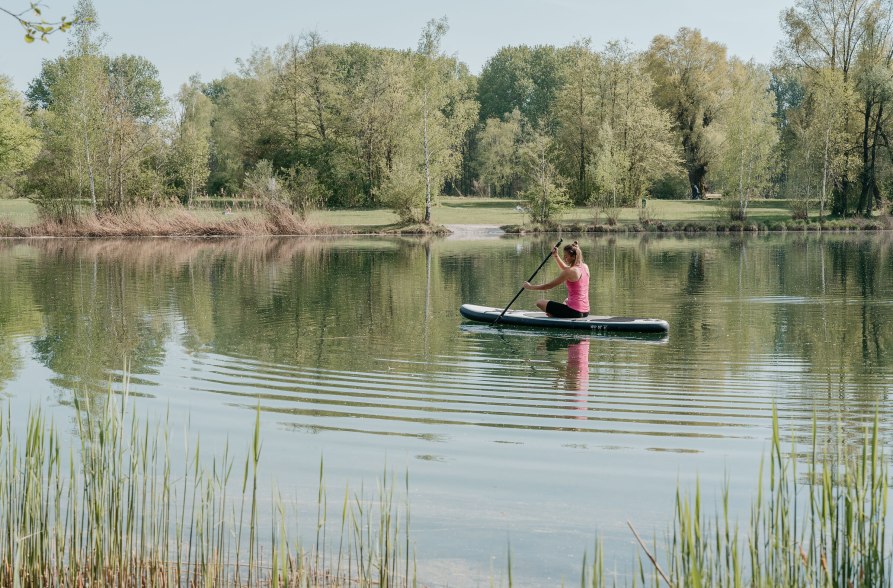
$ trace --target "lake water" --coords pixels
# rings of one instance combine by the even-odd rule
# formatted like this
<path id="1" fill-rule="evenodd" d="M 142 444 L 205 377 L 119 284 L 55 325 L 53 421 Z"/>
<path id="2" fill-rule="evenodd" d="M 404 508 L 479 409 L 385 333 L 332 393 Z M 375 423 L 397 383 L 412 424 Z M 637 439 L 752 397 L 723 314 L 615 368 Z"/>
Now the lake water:
<path id="1" fill-rule="evenodd" d="M 709 510 L 728 479 L 734 512 L 744 515 L 754 493 L 760 461 L 770 446 L 772 408 L 776 405 L 784 437 L 807 440 L 815 417 L 821 433 L 854 444 L 879 409 L 884 444 L 893 438 L 893 234 L 674 237 L 581 237 L 590 273 L 593 313 L 665 318 L 671 324 L 669 337 L 615 337 L 492 327 L 464 322 L 457 309 L 464 302 L 502 307 L 549 251 L 555 237 L 446 240 L 387 239 L 91 240 L 0 241 L 0 391 L 16 420 L 36 405 L 46 406 L 57 425 L 75 435 L 73 399 L 117 389 L 127 362 L 132 410 L 199 435 L 205 448 L 248 446 L 259 405 L 263 437 L 262 474 L 309 510 L 315 504 L 320 460 L 324 459 L 326 484 L 339 509 L 345 486 L 374 488 L 384 471 L 407 474 L 420 581 L 433 585 L 487 585 L 504 580 L 509 544 L 516 585 L 576 584 L 584 554 L 600 534 L 606 547 L 606 567 L 626 575 L 637 549 L 625 523 L 629 519 L 646 538 L 662 537 L 672 519 L 676 489 L 691 490 L 699 479 Z M 514 307 L 532 309 L 539 293 L 524 293 Z M 536 281 L 556 275 L 550 264 Z"/>

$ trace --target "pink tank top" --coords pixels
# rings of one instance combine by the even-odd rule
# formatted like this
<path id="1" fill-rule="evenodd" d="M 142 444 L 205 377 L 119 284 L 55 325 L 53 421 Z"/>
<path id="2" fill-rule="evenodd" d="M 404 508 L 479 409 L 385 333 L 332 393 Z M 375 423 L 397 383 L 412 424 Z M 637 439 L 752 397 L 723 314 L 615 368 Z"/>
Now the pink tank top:
<path id="1" fill-rule="evenodd" d="M 568 295 L 565 304 L 571 308 L 580 312 L 589 312 L 590 308 L 589 303 L 589 280 L 590 274 L 588 266 L 584 263 L 580 268 L 581 274 L 580 278 L 576 282 L 565 281 L 568 291 Z"/>

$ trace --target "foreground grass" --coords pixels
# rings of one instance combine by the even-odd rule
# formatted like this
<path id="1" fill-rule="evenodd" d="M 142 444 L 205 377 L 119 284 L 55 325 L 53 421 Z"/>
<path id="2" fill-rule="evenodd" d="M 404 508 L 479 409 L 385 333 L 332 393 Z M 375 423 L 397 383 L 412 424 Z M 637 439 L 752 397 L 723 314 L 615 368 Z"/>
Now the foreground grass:
<path id="1" fill-rule="evenodd" d="M 795 448 L 792 443 L 790 455 L 783 450 L 777 415 L 773 408 L 773 436 L 768 468 L 760 467 L 758 493 L 753 501 L 748 521 L 740 526 L 729 515 L 729 488 L 725 487 L 718 512 L 708 513 L 703 509 L 700 488 L 691 496 L 684 496 L 677 490 L 675 519 L 665 544 L 650 549 L 640 541 L 646 557 L 640 558 L 639 579 L 644 585 L 649 579 L 646 569 L 652 572 L 650 579 L 653 583 L 696 588 L 711 586 L 882 587 L 891 585 L 890 567 L 893 562 L 893 551 L 886 535 L 888 487 L 888 465 L 879 444 L 877 416 L 872 430 L 866 431 L 861 447 L 847 447 L 841 444 L 823 445 L 818 440 L 814 424 L 811 457 L 805 472 L 798 472 Z M 606 584 L 597 548 L 594 567 L 583 572 L 583 585 L 602 586 Z"/>
<path id="2" fill-rule="evenodd" d="M 135 418 L 128 420 L 122 407 L 110 400 L 100 407 L 76 405 L 80 451 L 65 452 L 59 432 L 37 410 L 29 415 L 25 439 L 13 435 L 10 415 L 0 421 L 0 540 L 0 585 L 17 587 L 56 586 L 407 586 L 412 585 L 407 527 L 408 509 L 402 513 L 393 502 L 393 483 L 386 478 L 376 500 L 345 494 L 336 549 L 328 549 L 326 533 L 332 526 L 326 519 L 326 501 L 321 464 L 315 541 L 306 547 L 288 533 L 294 521 L 277 492 L 272 493 L 269 519 L 259 512 L 258 471 L 261 449 L 259 412 L 245 462 L 234 460 L 226 447 L 221 454 L 205 460 L 198 442 L 185 448 L 185 471 L 173 472 L 169 429 L 152 429 Z"/>
<path id="3" fill-rule="evenodd" d="M 0 420 L 0 578 L 0 585 L 22 587 L 41 586 L 416 586 L 407 500 L 402 508 L 394 502 L 394 481 L 385 476 L 375 498 L 344 494 L 340 521 L 326 521 L 327 503 L 321 466 L 315 537 L 306 546 L 288 532 L 297 524 L 276 491 L 268 498 L 258 496 L 258 471 L 262 451 L 259 410 L 245 460 L 235 458 L 226 446 L 219 455 L 205 456 L 198 441 L 185 445 L 183 471 L 173 471 L 169 428 L 153 428 L 126 414 L 123 401 L 113 396 L 99 406 L 75 405 L 79 447 L 66 450 L 61 436 L 38 409 L 29 415 L 24 440 L 14 434 L 10 413 Z M 747 522 L 741 525 L 729 516 L 729 487 L 724 490 L 718 511 L 709 514 L 703 507 L 699 487 L 691 497 L 677 490 L 674 522 L 664 542 L 649 546 L 640 540 L 642 554 L 630 583 L 691 587 L 712 586 L 890 586 L 891 549 L 886 534 L 888 469 L 879 442 L 877 420 L 859 448 L 820 444 L 814 427 L 811 458 L 805 472 L 798 472 L 797 453 L 784 451 L 775 411 L 769 467 L 760 467 L 760 480 Z M 601 587 L 611 583 L 604 572 L 600 546 L 582 561 L 581 586 Z M 260 504 L 269 504 L 270 513 L 260 513 Z M 509 587 L 512 577 L 509 553 Z"/>

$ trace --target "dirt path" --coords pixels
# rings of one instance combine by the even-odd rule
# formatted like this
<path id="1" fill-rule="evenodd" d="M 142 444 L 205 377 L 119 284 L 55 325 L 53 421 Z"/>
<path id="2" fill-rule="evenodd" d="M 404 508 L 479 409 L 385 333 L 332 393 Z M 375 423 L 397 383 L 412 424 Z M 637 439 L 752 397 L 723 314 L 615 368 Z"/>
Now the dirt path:
<path id="1" fill-rule="evenodd" d="M 451 231 L 448 239 L 471 239 L 494 238 L 504 235 L 504 231 L 497 225 L 471 224 L 448 224 L 444 226 Z"/>

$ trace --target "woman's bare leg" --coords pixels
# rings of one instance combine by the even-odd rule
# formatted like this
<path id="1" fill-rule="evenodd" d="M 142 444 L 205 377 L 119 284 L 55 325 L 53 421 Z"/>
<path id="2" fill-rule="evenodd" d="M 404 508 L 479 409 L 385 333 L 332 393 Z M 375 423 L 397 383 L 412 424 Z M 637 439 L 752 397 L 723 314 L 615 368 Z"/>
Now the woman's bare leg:
<path id="1" fill-rule="evenodd" d="M 547 300 L 541 300 L 536 302 L 536 305 L 541 311 L 546 312 L 546 309 L 548 302 Z M 548 316 L 553 316 L 551 315 L 547 313 Z"/>

